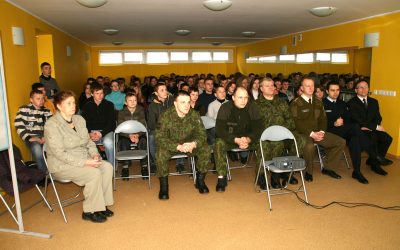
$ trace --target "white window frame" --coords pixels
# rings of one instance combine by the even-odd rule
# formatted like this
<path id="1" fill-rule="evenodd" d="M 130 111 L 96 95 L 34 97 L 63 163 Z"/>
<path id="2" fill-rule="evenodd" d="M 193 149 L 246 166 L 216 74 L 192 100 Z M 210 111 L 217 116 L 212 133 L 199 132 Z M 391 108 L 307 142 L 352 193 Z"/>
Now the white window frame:
<path id="1" fill-rule="evenodd" d="M 348 64 L 349 62 L 349 56 L 348 52 L 344 51 L 339 51 L 337 52 L 332 52 L 331 55 L 331 59 L 330 63 L 333 64 Z M 334 54 L 345 54 L 346 56 L 346 60 L 347 58 L 346 62 L 334 62 L 332 61 L 334 56 Z"/>
<path id="2" fill-rule="evenodd" d="M 192 50 L 190 54 L 191 54 L 191 62 L 194 63 L 211 63 L 213 62 L 212 57 L 212 51 L 210 50 Z M 197 60 L 193 59 L 193 53 L 200 53 L 198 52 L 203 53 L 201 52 L 206 52 L 210 53 L 210 58 L 212 59 L 208 60 Z"/>
<path id="3" fill-rule="evenodd" d="M 152 65 L 163 65 L 170 64 L 169 50 L 168 52 L 168 50 L 159 50 L 153 49 L 155 50 L 146 50 L 145 53 L 145 64 Z M 167 55 L 168 62 L 153 62 L 149 63 L 148 60 L 148 53 L 161 53 L 159 52 L 166 53 Z"/>
<path id="4" fill-rule="evenodd" d="M 296 54 L 296 63 L 299 64 L 311 64 L 315 63 L 315 54 L 313 53 L 299 53 L 301 54 Z M 300 62 L 298 61 L 299 55 L 305 55 L 307 54 L 311 54 L 312 56 L 312 61 L 310 62 L 306 61 L 304 62 Z"/>
<path id="5" fill-rule="evenodd" d="M 122 51 L 123 55 L 123 64 L 144 64 L 146 61 L 146 55 L 144 50 L 125 50 L 127 51 Z M 131 61 L 125 61 L 125 53 L 141 53 L 142 55 L 142 60 L 141 62 Z"/>
<path id="6" fill-rule="evenodd" d="M 191 51 L 189 50 L 185 50 L 181 49 L 183 50 L 171 50 L 167 51 L 169 52 L 169 59 L 171 60 L 169 60 L 171 64 L 184 63 L 191 63 Z M 171 57 L 171 53 L 172 53 L 176 52 L 174 53 L 179 52 L 184 52 L 188 54 L 188 59 L 187 61 L 179 60 L 172 60 Z"/>
<path id="7" fill-rule="evenodd" d="M 279 55 L 278 60 L 280 61 L 278 62 L 287 63 L 296 63 L 296 54 L 289 54 L 285 55 Z M 293 56 L 293 60 L 284 59 L 283 61 L 281 58 L 281 56 Z"/>
<path id="8" fill-rule="evenodd" d="M 112 50 L 100 50 L 98 56 L 99 54 L 98 62 L 99 66 L 108 66 L 123 65 L 124 63 L 123 53 L 122 51 Z M 120 53 L 121 55 L 121 62 L 119 63 L 101 63 L 101 54 L 112 54 L 114 53 Z"/>
<path id="9" fill-rule="evenodd" d="M 231 50 L 210 50 L 211 52 L 212 58 L 212 62 L 217 63 L 232 63 L 233 61 L 233 51 Z M 214 60 L 214 53 L 220 53 L 218 52 L 228 53 L 228 60 Z"/>

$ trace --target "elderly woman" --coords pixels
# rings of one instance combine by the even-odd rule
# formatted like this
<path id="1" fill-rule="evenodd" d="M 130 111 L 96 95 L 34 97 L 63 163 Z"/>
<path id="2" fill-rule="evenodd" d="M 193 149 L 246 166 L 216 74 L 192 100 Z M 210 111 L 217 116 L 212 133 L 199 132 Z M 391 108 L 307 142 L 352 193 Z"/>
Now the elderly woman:
<path id="1" fill-rule="evenodd" d="M 112 183 L 113 169 L 110 163 L 102 160 L 93 141 L 89 138 L 89 134 L 86 127 L 85 121 L 81 116 L 75 115 L 76 107 L 74 94 L 70 91 L 60 91 L 54 98 L 54 103 L 58 111 L 52 118 L 47 121 L 44 130 L 47 149 L 47 155 L 48 169 L 56 179 L 68 179 L 80 186 L 84 186 L 83 192 L 85 199 L 83 203 L 83 210 L 82 219 L 94 222 L 105 222 L 107 218 L 112 216 L 113 212 L 106 207 L 113 205 L 113 198 Z"/>

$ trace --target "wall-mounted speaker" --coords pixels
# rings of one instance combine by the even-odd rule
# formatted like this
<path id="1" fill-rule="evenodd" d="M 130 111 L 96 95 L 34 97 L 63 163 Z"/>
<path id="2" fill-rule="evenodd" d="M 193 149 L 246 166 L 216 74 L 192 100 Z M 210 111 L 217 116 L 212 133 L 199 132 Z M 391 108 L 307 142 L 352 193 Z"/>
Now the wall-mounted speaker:
<path id="1" fill-rule="evenodd" d="M 297 35 L 294 35 L 292 38 L 292 46 L 297 46 Z"/>
<path id="2" fill-rule="evenodd" d="M 68 57 L 72 56 L 72 48 L 70 46 L 66 46 L 66 50 L 67 56 Z"/>
<path id="3" fill-rule="evenodd" d="M 249 58 L 249 52 L 244 52 L 243 56 L 245 60 Z"/>
<path id="4" fill-rule="evenodd" d="M 287 45 L 283 45 L 285 46 L 281 46 L 280 49 L 280 55 L 286 55 L 287 53 Z"/>
<path id="5" fill-rule="evenodd" d="M 23 46 L 24 44 L 24 33 L 22 28 L 20 27 L 14 27 L 13 25 L 12 29 L 13 43 L 15 45 Z"/>
<path id="6" fill-rule="evenodd" d="M 379 45 L 379 32 L 374 32 L 376 33 L 365 33 L 364 36 L 364 47 L 378 47 Z"/>

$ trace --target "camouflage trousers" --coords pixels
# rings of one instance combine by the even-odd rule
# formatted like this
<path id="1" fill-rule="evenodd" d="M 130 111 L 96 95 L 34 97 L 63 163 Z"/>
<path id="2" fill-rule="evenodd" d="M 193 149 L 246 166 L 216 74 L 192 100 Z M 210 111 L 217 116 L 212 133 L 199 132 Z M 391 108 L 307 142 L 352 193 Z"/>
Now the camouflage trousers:
<path id="1" fill-rule="evenodd" d="M 192 153 L 187 153 L 188 157 L 194 156 L 197 158 L 196 165 L 196 169 L 202 173 L 206 173 L 210 168 L 209 161 L 211 152 L 210 147 L 206 144 L 198 144 L 196 148 L 194 149 Z M 181 152 L 175 151 L 171 151 L 158 147 L 156 153 L 156 162 L 157 168 L 156 175 L 159 177 L 165 177 L 169 175 L 169 166 L 168 162 L 172 156 L 178 154 L 182 154 Z"/>
<path id="2" fill-rule="evenodd" d="M 288 149 L 288 155 L 296 155 L 296 150 L 295 145 L 293 140 L 286 140 L 282 141 L 278 141 L 276 142 L 270 141 L 266 141 L 262 142 L 263 148 L 264 159 L 267 161 L 273 159 L 271 158 L 278 157 L 284 155 L 285 149 Z M 291 131 L 294 135 L 296 140 L 299 153 L 300 157 L 303 153 L 305 144 L 306 144 L 306 137 L 296 132 Z M 255 168 L 256 174 L 261 163 L 261 154 L 259 145 L 257 145 L 257 167 Z M 263 173 L 263 168 L 261 168 L 260 173 Z"/>
<path id="3" fill-rule="evenodd" d="M 227 166 L 226 157 L 227 151 L 232 150 L 230 149 L 238 148 L 237 144 L 228 143 L 223 140 L 224 139 L 218 138 L 217 138 L 215 142 L 214 150 L 215 164 L 218 175 L 222 176 L 226 176 L 227 174 Z M 248 149 L 251 150 L 256 150 L 257 146 L 256 144 L 252 143 L 251 142 Z"/>

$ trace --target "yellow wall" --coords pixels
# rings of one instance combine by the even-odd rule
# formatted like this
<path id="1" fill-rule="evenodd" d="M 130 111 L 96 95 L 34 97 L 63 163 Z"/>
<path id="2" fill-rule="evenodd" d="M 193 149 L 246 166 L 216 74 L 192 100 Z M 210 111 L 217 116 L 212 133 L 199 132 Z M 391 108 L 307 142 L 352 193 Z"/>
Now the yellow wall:
<path id="1" fill-rule="evenodd" d="M 51 63 L 49 64 L 54 65 L 53 45 L 52 36 L 53 35 L 37 35 L 36 37 L 37 47 L 37 51 L 39 76 L 41 73 L 41 66 L 40 68 L 41 63 L 46 62 Z M 52 68 L 52 77 L 57 78 L 56 73 L 54 68 Z"/>
<path id="2" fill-rule="evenodd" d="M 237 72 L 235 52 L 235 48 L 227 47 L 202 47 L 201 49 L 233 49 L 233 63 L 201 63 L 191 64 L 189 63 L 157 65 L 135 64 L 130 64 L 111 66 L 99 66 L 99 50 L 129 50 L 152 49 L 194 49 L 194 47 L 167 47 L 169 48 L 163 47 L 92 47 L 91 53 L 92 57 L 92 71 L 94 77 L 101 75 L 102 76 L 108 76 L 112 78 L 123 77 L 128 81 L 129 81 L 131 75 L 135 75 L 139 77 L 143 80 L 144 76 L 148 76 L 152 75 L 157 76 L 165 74 L 175 73 L 181 75 L 186 75 L 208 73 L 218 74 L 219 73 L 227 75 Z M 199 50 L 199 47 L 195 48 Z"/>
<path id="3" fill-rule="evenodd" d="M 40 30 L 41 34 L 51 34 L 53 41 L 54 64 L 53 68 L 57 70 L 57 80 L 61 89 L 70 89 L 80 93 L 82 85 L 90 73 L 90 60 L 85 60 L 85 52 L 90 53 L 90 48 L 78 40 L 69 36 L 10 4 L 2 0 L 0 2 L 0 33 L 3 49 L 3 58 L 8 100 L 13 143 L 20 147 L 23 152 L 26 159 L 29 159 L 29 153 L 25 146 L 13 127 L 13 123 L 18 107 L 29 102 L 29 93 L 31 89 L 31 84 L 38 81 L 38 57 L 36 39 L 37 30 Z M 24 32 L 25 46 L 19 46 L 13 45 L 11 29 L 12 26 L 22 27 Z M 73 52 L 71 57 L 66 57 L 66 46 L 68 45 L 72 47 Z"/>
<path id="4" fill-rule="evenodd" d="M 393 136 L 394 140 L 389 150 L 390 154 L 400 156 L 400 145 L 399 141 L 400 131 L 400 117 L 397 110 L 396 110 L 400 103 L 400 80 L 398 76 L 400 49 L 399 43 L 400 39 L 400 13 L 395 13 L 360 21 L 323 29 L 306 32 L 302 34 L 303 40 L 296 46 L 291 46 L 292 36 L 288 36 L 243 46 L 237 47 L 237 57 L 238 69 L 243 72 L 248 72 L 244 57 L 246 52 L 251 56 L 274 54 L 279 54 L 280 46 L 288 45 L 288 53 L 298 53 L 310 51 L 326 50 L 357 47 L 358 48 L 363 48 L 364 33 L 379 32 L 380 36 L 379 46 L 372 49 L 371 78 L 371 90 L 378 89 L 389 90 L 393 90 L 397 92 L 397 97 L 379 96 L 372 96 L 379 100 L 380 104 L 381 113 L 383 117 L 383 125 L 389 133 Z M 362 66 L 361 68 L 356 70 L 368 71 L 367 67 Z"/>
<path id="5" fill-rule="evenodd" d="M 363 48 L 361 49 L 355 50 L 353 63 L 354 67 L 354 69 L 353 73 L 361 75 L 367 75 L 369 76 L 371 72 L 371 67 L 372 49 L 370 48 Z"/>

